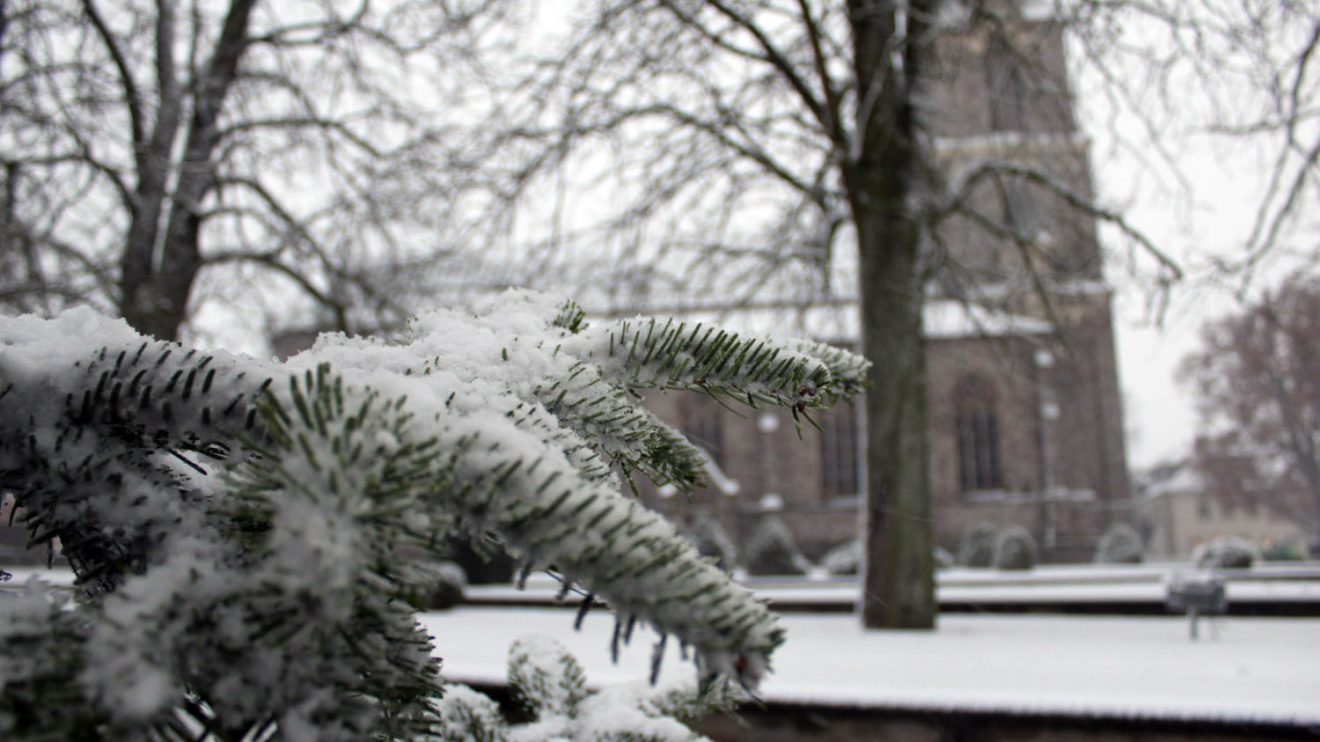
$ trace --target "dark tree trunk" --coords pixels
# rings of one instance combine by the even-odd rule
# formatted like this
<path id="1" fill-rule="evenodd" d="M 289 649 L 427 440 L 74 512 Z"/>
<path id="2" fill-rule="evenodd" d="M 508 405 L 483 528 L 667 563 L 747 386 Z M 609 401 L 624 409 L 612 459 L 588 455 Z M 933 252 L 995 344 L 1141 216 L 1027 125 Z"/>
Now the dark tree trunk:
<path id="1" fill-rule="evenodd" d="M 155 269 L 159 226 L 167 195 L 165 170 L 168 162 L 168 153 L 162 157 L 149 152 L 138 157 L 138 186 L 134 192 L 130 224 L 120 264 L 120 310 L 128 323 L 138 331 L 162 339 L 175 339 L 183 316 L 169 311 L 160 299 L 160 278 Z M 161 250 L 171 250 L 170 244 L 163 244 Z"/>
<path id="2" fill-rule="evenodd" d="M 845 168 L 845 179 L 859 242 L 863 353 L 873 362 L 867 399 L 867 486 L 865 540 L 867 562 L 863 580 L 862 619 L 867 628 L 930 629 L 936 620 L 933 572 L 933 528 L 929 493 L 924 350 L 922 318 L 924 292 L 920 256 L 922 229 L 914 204 L 922 191 L 927 167 L 920 151 L 913 99 L 922 56 L 923 23 L 936 3 L 851 0 L 849 9 L 855 47 L 855 68 L 861 99 L 874 101 L 873 107 L 859 106 L 859 153 Z M 906 25 L 899 19 L 902 5 L 908 6 Z"/>
<path id="3" fill-rule="evenodd" d="M 203 202 L 214 186 L 216 167 L 213 157 L 218 140 L 218 123 L 227 96 L 249 43 L 249 20 L 258 0 L 231 0 L 218 41 L 192 92 L 194 109 L 187 125 L 180 171 L 172 192 L 166 186 L 167 167 L 181 110 L 177 103 L 178 89 L 173 83 L 173 14 L 162 12 L 157 27 L 157 66 L 162 96 L 159 117 L 153 135 L 139 134 L 137 162 L 139 185 L 134 197 L 132 221 L 121 266 L 121 310 L 129 324 L 140 332 L 161 339 L 176 339 L 181 325 L 187 318 L 190 293 L 202 266 L 200 243 Z"/>
<path id="4" fill-rule="evenodd" d="M 919 281 L 915 280 L 915 231 L 904 220 L 876 215 L 857 220 L 861 253 L 863 342 L 865 355 L 873 361 L 866 401 L 867 426 L 867 488 L 865 537 L 868 556 L 864 582 L 863 622 L 869 628 L 933 628 L 935 621 L 932 512 L 929 495 L 924 350 L 922 339 L 922 299 Z"/>

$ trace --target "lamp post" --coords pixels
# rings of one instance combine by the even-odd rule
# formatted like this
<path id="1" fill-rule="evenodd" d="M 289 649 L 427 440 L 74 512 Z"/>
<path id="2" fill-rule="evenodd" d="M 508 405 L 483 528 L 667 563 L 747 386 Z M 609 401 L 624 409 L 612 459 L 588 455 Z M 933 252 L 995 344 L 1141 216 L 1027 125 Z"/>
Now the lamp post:
<path id="1" fill-rule="evenodd" d="M 1056 546 L 1057 536 L 1052 499 L 1053 485 L 1050 424 L 1058 419 L 1060 410 L 1052 389 L 1046 382 L 1045 375 L 1054 363 L 1054 356 L 1048 349 L 1040 348 L 1033 355 L 1033 364 L 1036 371 L 1036 380 L 1038 427 L 1038 446 L 1040 454 L 1040 508 L 1042 524 L 1042 536 L 1041 540 L 1043 548 L 1048 549 Z"/>

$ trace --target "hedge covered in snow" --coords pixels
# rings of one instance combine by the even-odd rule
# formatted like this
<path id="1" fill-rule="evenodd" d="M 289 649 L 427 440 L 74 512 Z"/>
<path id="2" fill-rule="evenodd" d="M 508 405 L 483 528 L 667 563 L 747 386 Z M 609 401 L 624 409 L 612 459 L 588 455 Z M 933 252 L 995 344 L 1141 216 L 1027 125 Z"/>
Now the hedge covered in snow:
<path id="1" fill-rule="evenodd" d="M 1139 532 L 1128 523 L 1113 523 L 1103 534 L 1097 544 L 1094 562 L 1106 564 L 1137 564 L 1143 562 L 1145 554 L 1143 541 Z"/>
<path id="2" fill-rule="evenodd" d="M 1239 537 L 1226 536 L 1215 538 L 1196 547 L 1191 557 L 1192 562 L 1200 569 L 1249 569 L 1259 558 L 1259 552 L 1254 543 Z"/>
<path id="3" fill-rule="evenodd" d="M 1020 526 L 1007 526 L 999 532 L 995 540 L 994 565 L 999 570 L 1030 570 L 1036 565 L 1037 551 L 1035 540 L 1025 528 Z"/>
<path id="4" fill-rule="evenodd" d="M 800 415 L 860 390 L 866 362 L 844 351 L 804 342 L 778 343 L 673 320 L 635 319 L 588 326 L 576 305 L 540 295 L 512 291 L 474 315 L 442 310 L 417 317 L 394 339 L 324 337 L 309 351 L 282 364 L 144 339 L 122 322 L 77 309 L 54 319 L 0 318 L 0 490 L 14 494 L 38 546 L 58 537 L 79 581 L 76 601 L 36 584 L 17 596 L 0 596 L 0 738 L 254 739 L 416 739 L 450 736 L 452 719 L 441 714 L 442 681 L 430 640 L 415 620 L 415 605 L 433 578 L 411 554 L 443 559 L 443 544 L 453 534 L 496 540 L 528 570 L 553 566 L 564 581 L 607 602 L 623 629 L 641 623 L 689 647 L 703 678 L 728 677 L 753 687 L 783 636 L 767 609 L 694 550 L 669 523 L 626 496 L 618 472 L 690 489 L 700 478 L 701 458 L 691 444 L 636 403 L 641 389 L 706 393 L 730 401 L 788 406 Z"/>

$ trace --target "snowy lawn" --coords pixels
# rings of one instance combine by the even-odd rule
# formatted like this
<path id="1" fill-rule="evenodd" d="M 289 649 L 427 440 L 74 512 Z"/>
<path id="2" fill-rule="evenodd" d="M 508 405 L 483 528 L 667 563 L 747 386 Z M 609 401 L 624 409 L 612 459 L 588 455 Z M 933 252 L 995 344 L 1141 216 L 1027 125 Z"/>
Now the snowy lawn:
<path id="1" fill-rule="evenodd" d="M 863 632 L 853 616 L 783 614 L 789 640 L 774 656 L 775 671 L 761 688 L 767 701 L 913 710 L 987 711 L 1176 720 L 1205 720 L 1320 725 L 1320 619 L 1223 618 L 1196 643 L 1187 639 L 1187 621 L 1179 617 L 1076 617 L 1070 616 L 942 615 L 936 634 Z M 556 637 L 581 659 L 593 684 L 636 681 L 647 677 L 654 634 L 639 627 L 632 645 L 623 649 L 617 667 L 609 662 L 609 643 L 614 621 L 608 612 L 596 609 L 585 618 L 582 632 L 573 632 L 574 611 L 561 608 L 466 607 L 421 616 L 435 640 L 446 678 L 457 682 L 503 684 L 508 647 L 516 637 L 539 633 Z M 68 571 L 13 569 L 15 580 L 3 586 L 14 590 L 31 575 L 55 583 L 72 581 Z M 694 671 L 671 644 L 662 672 L 668 681 L 687 677 Z M 1235 588 L 1312 592 L 1315 584 L 1231 585 Z M 821 585 L 779 589 L 850 592 L 846 585 Z M 553 592 L 548 582 L 535 577 L 527 592 Z"/>
<path id="2" fill-rule="evenodd" d="M 1041 602 L 1061 603 L 1074 602 L 1163 603 L 1165 594 L 1164 580 L 1170 569 L 1116 568 L 1042 568 L 1029 573 L 1005 573 L 992 570 L 958 570 L 941 573 L 937 596 L 947 602 L 1006 603 Z M 1230 602 L 1277 601 L 1320 603 L 1320 570 L 1310 566 L 1305 570 L 1256 570 L 1249 579 L 1229 578 L 1228 595 Z M 760 580 L 748 586 L 764 598 L 787 607 L 799 603 L 851 605 L 857 600 L 858 583 L 848 580 L 814 581 L 800 579 Z M 469 601 L 488 604 L 541 602 L 548 605 L 559 604 L 560 582 L 540 572 L 531 576 L 524 590 L 511 585 L 467 586 L 466 594 Z M 69 570 L 11 567 L 12 581 L 0 584 L 0 589 L 14 589 L 32 577 L 57 585 L 71 585 L 74 577 Z M 563 602 L 572 605 L 582 597 L 572 592 Z"/>
<path id="3" fill-rule="evenodd" d="M 786 615 L 780 618 L 788 633 L 787 643 L 773 656 L 775 671 L 761 687 L 766 701 L 912 710 L 987 711 L 1171 720 L 1204 720 L 1320 725 L 1320 620 L 1233 618 L 1216 620 L 1216 632 L 1203 629 L 1201 642 L 1189 641 L 1185 618 L 1074 617 L 943 615 L 938 632 L 864 632 L 852 615 Z M 465 607 L 421 616 L 435 638 L 445 677 L 454 682 L 503 684 L 508 646 L 518 636 L 541 633 L 560 639 L 582 661 L 593 685 L 646 678 L 654 635 L 640 628 L 615 667 L 608 656 L 613 619 L 606 611 L 592 611 L 579 633 L 572 630 L 574 612 L 550 608 Z M 694 672 L 671 644 L 662 672 L 669 679 Z"/>
<path id="4" fill-rule="evenodd" d="M 15 589 L 20 589 L 23 584 L 33 579 L 55 586 L 73 586 L 75 579 L 73 572 L 67 569 L 56 569 L 48 570 L 43 568 L 25 567 L 4 567 L 0 565 L 2 569 L 11 575 L 11 579 L 5 582 L 0 582 L 0 588 Z"/>
<path id="5" fill-rule="evenodd" d="M 963 568 L 940 571 L 937 576 L 937 596 L 945 603 L 1011 604 L 1022 603 L 1065 603 L 1164 604 L 1167 579 L 1173 574 L 1193 571 L 1187 563 L 1125 566 L 1085 565 L 1039 567 L 1026 572 Z M 1221 572 L 1228 578 L 1227 592 L 1230 603 L 1284 601 L 1320 605 L 1320 565 L 1314 563 L 1259 566 L 1251 570 L 1230 570 Z M 859 587 L 855 578 L 762 578 L 747 581 L 747 586 L 772 603 L 788 608 L 799 604 L 850 606 L 857 601 Z M 546 574 L 533 574 L 523 590 L 511 585 L 468 586 L 467 600 L 484 604 L 556 603 L 561 584 Z M 571 593 L 564 602 L 574 605 L 581 597 Z"/>

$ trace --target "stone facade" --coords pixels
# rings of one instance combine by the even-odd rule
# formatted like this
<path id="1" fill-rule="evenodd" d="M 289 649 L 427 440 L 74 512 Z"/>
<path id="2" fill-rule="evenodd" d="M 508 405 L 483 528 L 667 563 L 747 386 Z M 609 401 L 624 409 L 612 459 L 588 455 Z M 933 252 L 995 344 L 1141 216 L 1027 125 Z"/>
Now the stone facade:
<path id="1" fill-rule="evenodd" d="M 1009 172 L 983 178 L 967 189 L 961 212 L 947 220 L 930 246 L 938 272 L 927 322 L 928 441 L 938 543 L 952 552 L 975 524 L 1022 525 L 1034 534 L 1045 560 L 1089 560 L 1099 535 L 1114 521 L 1133 523 L 1110 303 L 1094 219 L 1068 202 L 1092 195 L 1088 142 L 1076 131 L 1060 29 L 1047 21 L 1022 21 L 989 31 L 972 29 L 942 39 L 941 64 L 923 102 L 943 180 L 955 188 L 988 162 L 1016 164 L 1046 180 Z M 682 518 L 716 516 L 737 543 L 768 514 L 778 511 L 810 558 L 855 537 L 859 524 L 859 433 L 863 427 L 851 408 L 826 412 L 820 418 L 823 434 L 807 426 L 798 432 L 789 413 L 773 411 L 734 412 L 697 397 L 672 394 L 651 397 L 657 415 L 705 444 L 723 475 L 738 485 L 705 489 L 690 503 L 645 490 L 648 503 Z M 815 311 L 840 313 L 857 311 L 845 303 Z M 952 326 L 931 316 L 962 313 Z M 985 219 L 1005 226 L 987 232 Z M 736 309 L 724 321 L 739 326 Z M 835 321 L 829 326 L 855 326 L 855 322 Z M 983 314 L 963 308 L 973 303 Z"/>
<path id="2" fill-rule="evenodd" d="M 1069 345 L 1060 333 L 990 336 L 979 334 L 933 338 L 927 340 L 928 434 L 937 541 L 953 553 L 966 533 L 979 523 L 1026 526 L 1035 536 L 1047 560 L 1089 560 L 1099 536 L 1112 521 L 1132 522 L 1112 340 L 1108 334 Z M 660 418 L 692 436 L 711 454 L 723 487 L 707 486 L 692 501 L 647 487 L 642 490 L 647 503 L 679 519 L 709 515 L 718 519 L 735 542 L 739 544 L 763 517 L 776 512 L 789 525 L 804 552 L 812 559 L 855 537 L 859 524 L 862 422 L 851 405 L 819 414 L 820 431 L 808 425 L 796 426 L 790 413 L 780 410 L 729 410 L 697 394 L 652 394 L 647 402 Z"/>

